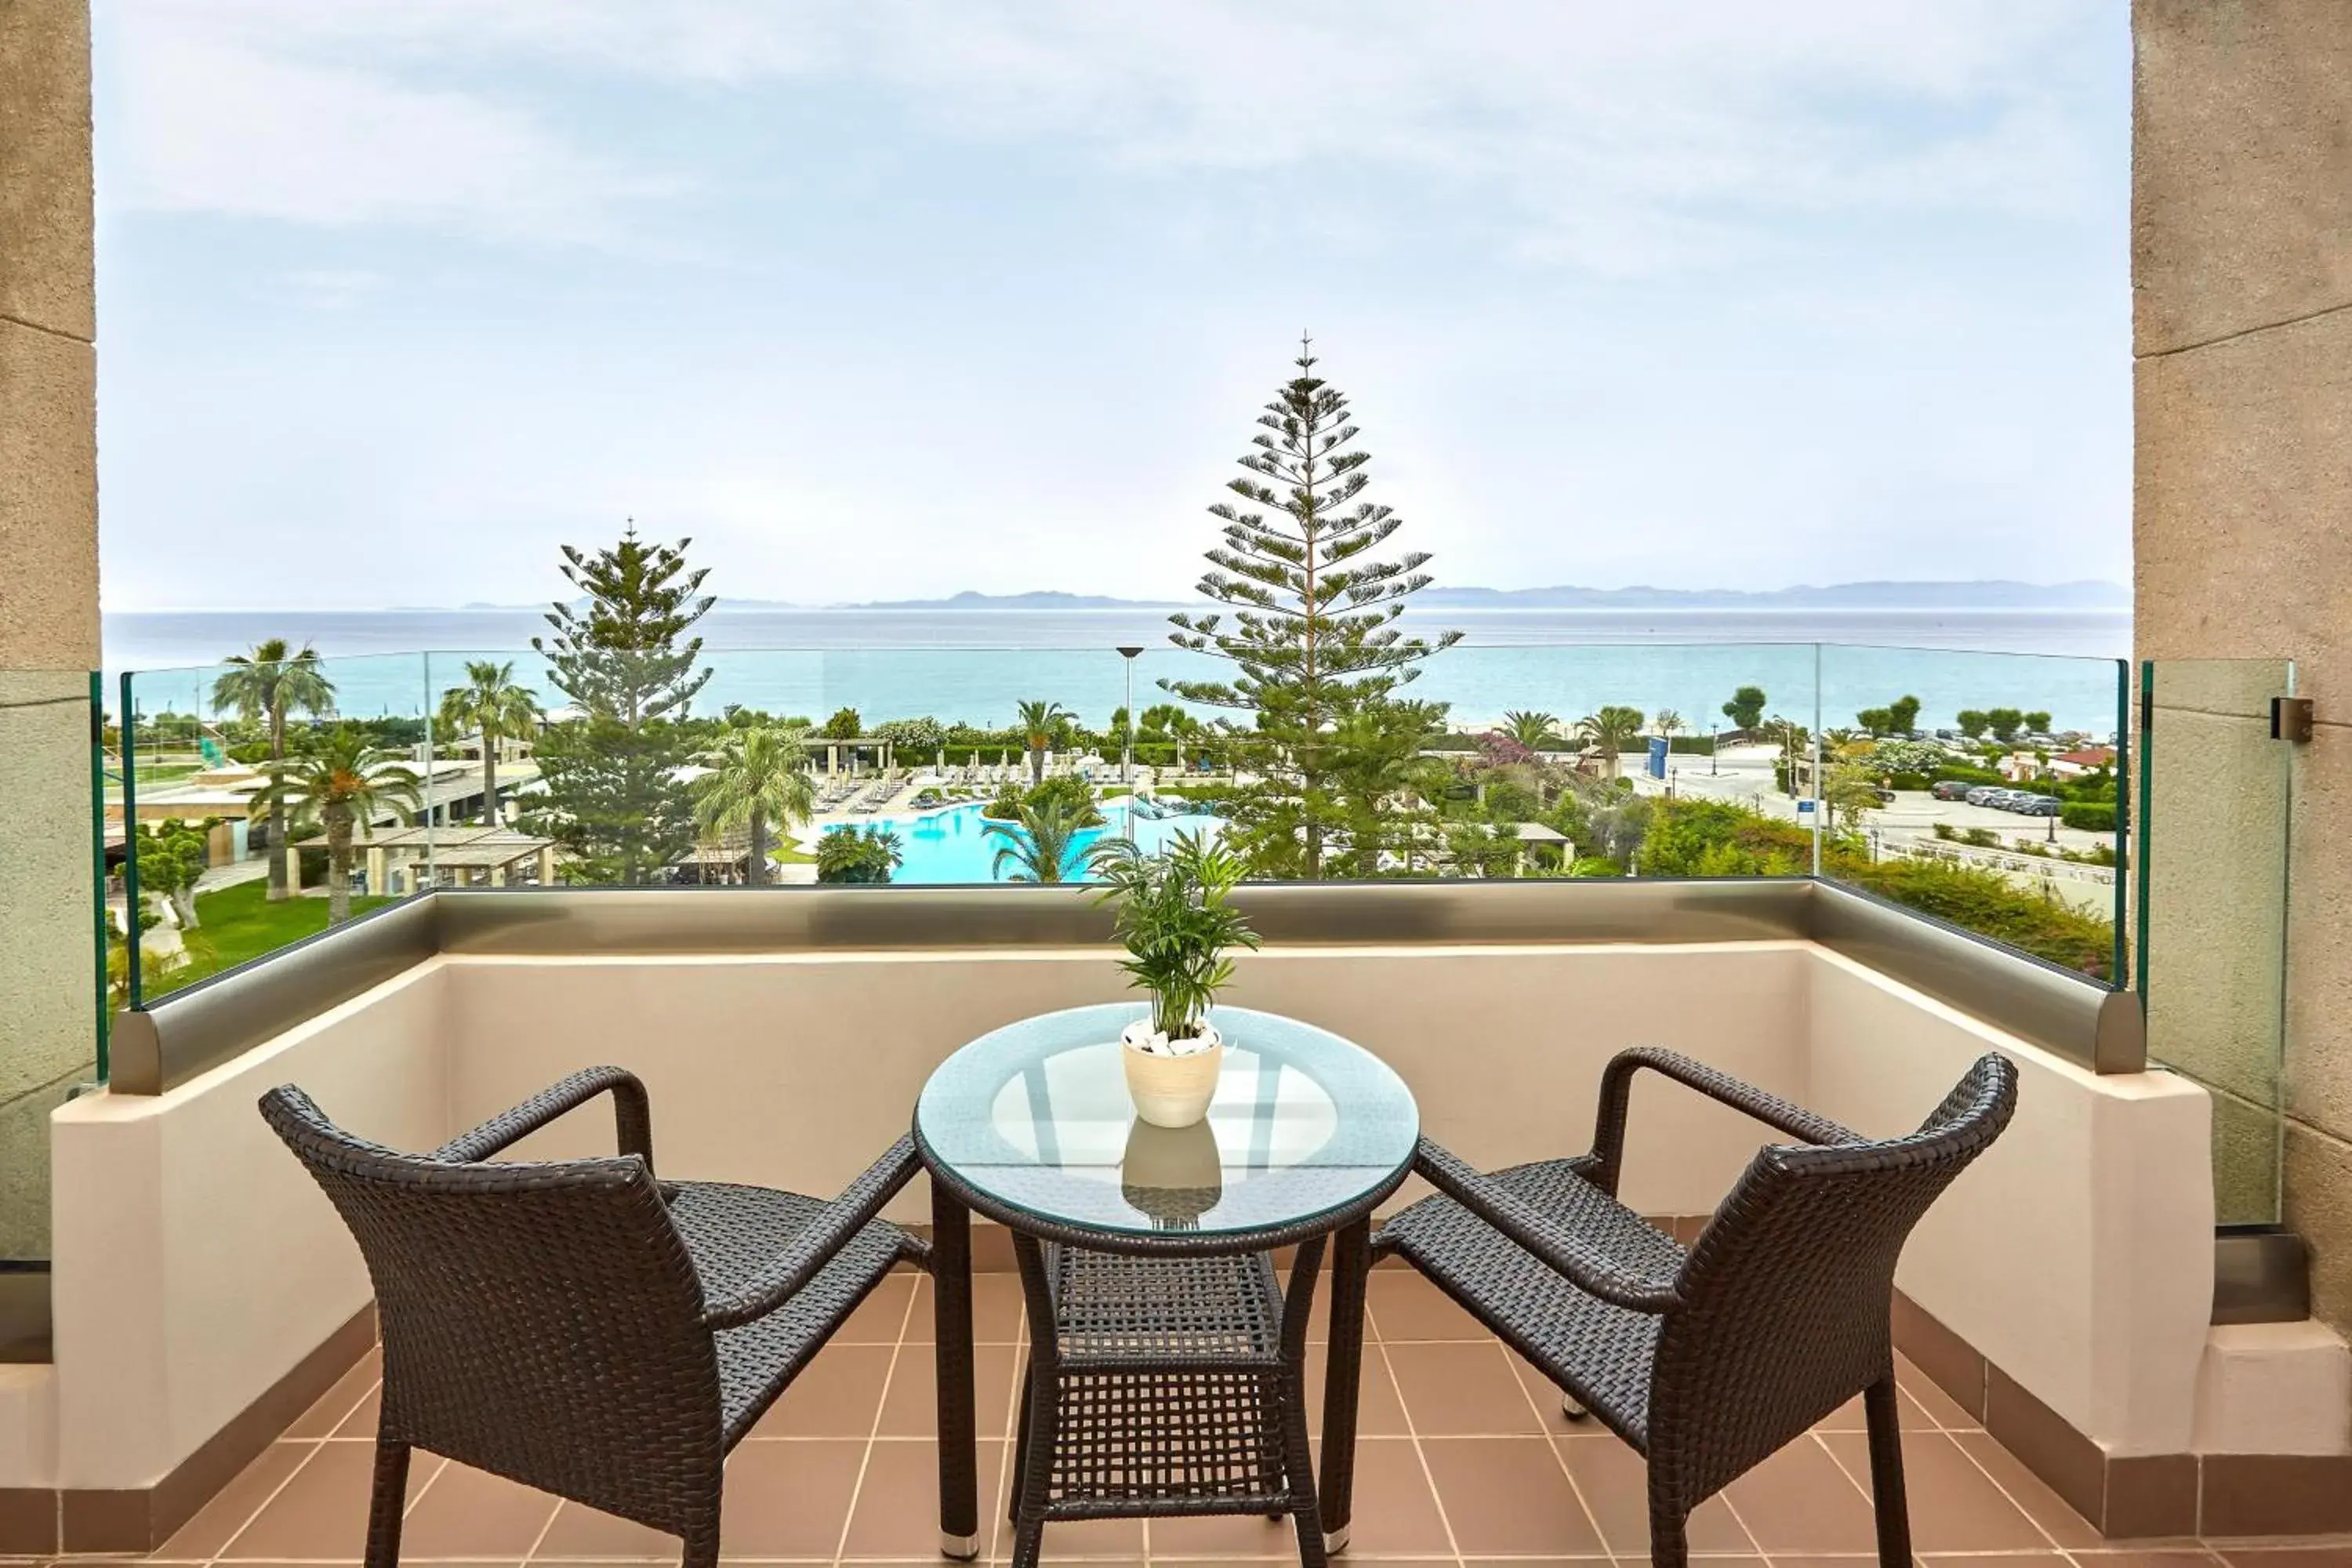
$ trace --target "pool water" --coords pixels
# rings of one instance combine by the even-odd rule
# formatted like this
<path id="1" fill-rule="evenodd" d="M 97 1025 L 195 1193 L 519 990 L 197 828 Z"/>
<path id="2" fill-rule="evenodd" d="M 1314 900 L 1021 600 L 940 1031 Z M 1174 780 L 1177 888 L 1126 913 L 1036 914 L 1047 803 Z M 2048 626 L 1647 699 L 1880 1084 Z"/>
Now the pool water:
<path id="1" fill-rule="evenodd" d="M 994 858 L 1006 840 L 988 835 L 982 803 L 975 802 L 913 816 L 881 815 L 870 822 L 899 836 L 902 861 L 891 880 L 897 885 L 985 883 L 1000 879 L 992 873 Z M 1179 831 L 1199 833 L 1222 827 L 1219 819 L 1205 816 L 1176 816 L 1160 818 L 1137 816 L 1133 823 L 1134 840 L 1146 854 L 1166 847 Z M 1106 823 L 1076 835 L 1068 867 L 1079 868 L 1091 847 L 1107 834 L 1116 837 L 1126 831 L 1131 808 L 1123 801 L 1102 805 Z M 869 825 L 861 822 L 827 828 L 830 833 Z M 1005 868 L 1008 878 L 1014 868 L 1008 863 Z"/>

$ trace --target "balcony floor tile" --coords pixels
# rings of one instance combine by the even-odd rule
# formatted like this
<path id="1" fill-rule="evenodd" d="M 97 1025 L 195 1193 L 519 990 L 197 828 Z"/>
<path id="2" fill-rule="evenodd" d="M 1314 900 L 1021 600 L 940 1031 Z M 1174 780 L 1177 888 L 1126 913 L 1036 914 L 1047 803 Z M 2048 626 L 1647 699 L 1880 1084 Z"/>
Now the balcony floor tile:
<path id="1" fill-rule="evenodd" d="M 1372 1278 L 1351 1549 L 1334 1568 L 1637 1568 L 1649 1561 L 1645 1472 L 1641 1459 L 1595 1423 L 1565 1420 L 1553 1386 L 1415 1274 L 1384 1268 Z M 722 1555 L 730 1564 L 936 1564 L 936 1462 L 929 1281 L 903 1272 L 887 1279 L 729 1462 Z M 2352 1541 L 2108 1543 L 1907 1362 L 1898 1369 L 1912 1523 L 1919 1568 L 2352 1568 Z M 250 1568 L 357 1564 L 363 1543 L 380 1375 L 373 1352 L 153 1555 L 128 1563 Z M 1845 1407 L 1696 1511 L 1688 1528 L 1696 1568 L 1874 1568 L 1866 1442 L 1857 1405 Z M 420 1451 L 413 1461 L 403 1559 L 424 1568 L 588 1568 L 678 1562 L 676 1540 Z M 1196 1568 L 1296 1561 L 1289 1524 L 1232 1518 L 1049 1525 L 1047 1562 Z M 1010 1557 L 1008 1439 L 1025 1355 L 1024 1304 L 1014 1276 L 982 1275 L 974 1289 L 985 1562 Z M 1310 1431 L 1319 1439 L 1324 1358 L 1319 1342 L 1309 1352 Z M 108 1561 L 79 1557 L 61 1568 L 109 1568 Z"/>

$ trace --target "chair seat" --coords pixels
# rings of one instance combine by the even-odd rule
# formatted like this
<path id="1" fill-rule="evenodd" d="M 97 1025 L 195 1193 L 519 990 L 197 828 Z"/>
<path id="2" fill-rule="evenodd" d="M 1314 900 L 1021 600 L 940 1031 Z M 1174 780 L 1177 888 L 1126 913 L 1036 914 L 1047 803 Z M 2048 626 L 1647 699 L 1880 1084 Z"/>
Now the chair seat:
<path id="1" fill-rule="evenodd" d="M 1638 1449 L 1646 1451 L 1650 1371 L 1662 1320 L 1592 1298 L 1452 1198 L 1440 1195 L 1421 1199 L 1381 1226 L 1380 1247 L 1399 1252 Z M 1680 1245 L 1583 1177 L 1581 1159 L 1537 1163 L 1494 1173 L 1494 1178 L 1631 1272 L 1671 1281 L 1686 1256 Z"/>
<path id="2" fill-rule="evenodd" d="M 902 1257 L 905 1237 L 896 1226 L 877 1219 L 864 1226 L 815 1277 L 777 1310 L 748 1323 L 715 1333 L 721 1392 L 723 1441 L 731 1448 L 824 1344 L 827 1336 Z M 821 1200 L 779 1190 L 731 1184 L 688 1182 L 670 1188 L 669 1211 L 709 1297 L 722 1296 L 751 1280 L 827 1205 Z"/>

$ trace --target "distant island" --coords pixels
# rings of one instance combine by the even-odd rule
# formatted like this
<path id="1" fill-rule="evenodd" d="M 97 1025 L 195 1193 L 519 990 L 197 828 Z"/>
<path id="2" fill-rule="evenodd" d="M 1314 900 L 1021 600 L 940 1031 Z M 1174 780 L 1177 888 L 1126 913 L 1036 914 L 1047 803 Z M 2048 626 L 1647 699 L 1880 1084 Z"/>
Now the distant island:
<path id="1" fill-rule="evenodd" d="M 885 601 L 833 605 L 829 608 L 861 610 L 1071 610 L 1170 607 L 1187 601 L 1128 599 L 1110 596 L 1042 591 L 1005 595 L 991 595 L 965 590 L 946 598 Z"/>
<path id="2" fill-rule="evenodd" d="M 2092 579 L 2046 585 L 2003 579 L 1947 582 L 1876 581 L 1758 591 L 1634 586 L 1614 589 L 1563 585 L 1509 590 L 1474 586 L 1432 586 L 1414 597 L 1416 606 L 1474 609 L 1618 608 L 1622 609 L 2130 609 L 2131 591 L 2119 584 Z M 1191 601 L 1143 600 L 1045 591 L 995 595 L 967 591 L 948 597 L 835 605 L 828 608 L 875 611 L 946 610 L 967 611 L 1160 608 Z M 782 607 L 762 603 L 725 601 L 719 608 Z"/>

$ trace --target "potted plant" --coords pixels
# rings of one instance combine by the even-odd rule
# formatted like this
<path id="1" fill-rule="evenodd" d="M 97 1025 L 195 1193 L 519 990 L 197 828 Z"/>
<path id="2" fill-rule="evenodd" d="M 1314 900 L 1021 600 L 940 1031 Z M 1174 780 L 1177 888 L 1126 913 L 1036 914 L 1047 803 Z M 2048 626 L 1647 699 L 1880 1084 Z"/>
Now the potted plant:
<path id="1" fill-rule="evenodd" d="M 1232 948 L 1257 949 L 1261 941 L 1229 900 L 1245 868 L 1241 858 L 1203 834 L 1178 833 L 1163 853 L 1146 856 L 1128 840 L 1108 840 L 1095 855 L 1093 871 L 1107 884 L 1101 899 L 1117 902 L 1115 934 L 1128 951 L 1119 966 L 1151 997 L 1151 1012 L 1121 1033 L 1126 1081 L 1139 1117 L 1157 1127 L 1183 1128 L 1201 1121 L 1213 1098 L 1224 1045 L 1208 1016 L 1216 996 L 1233 977 Z"/>

